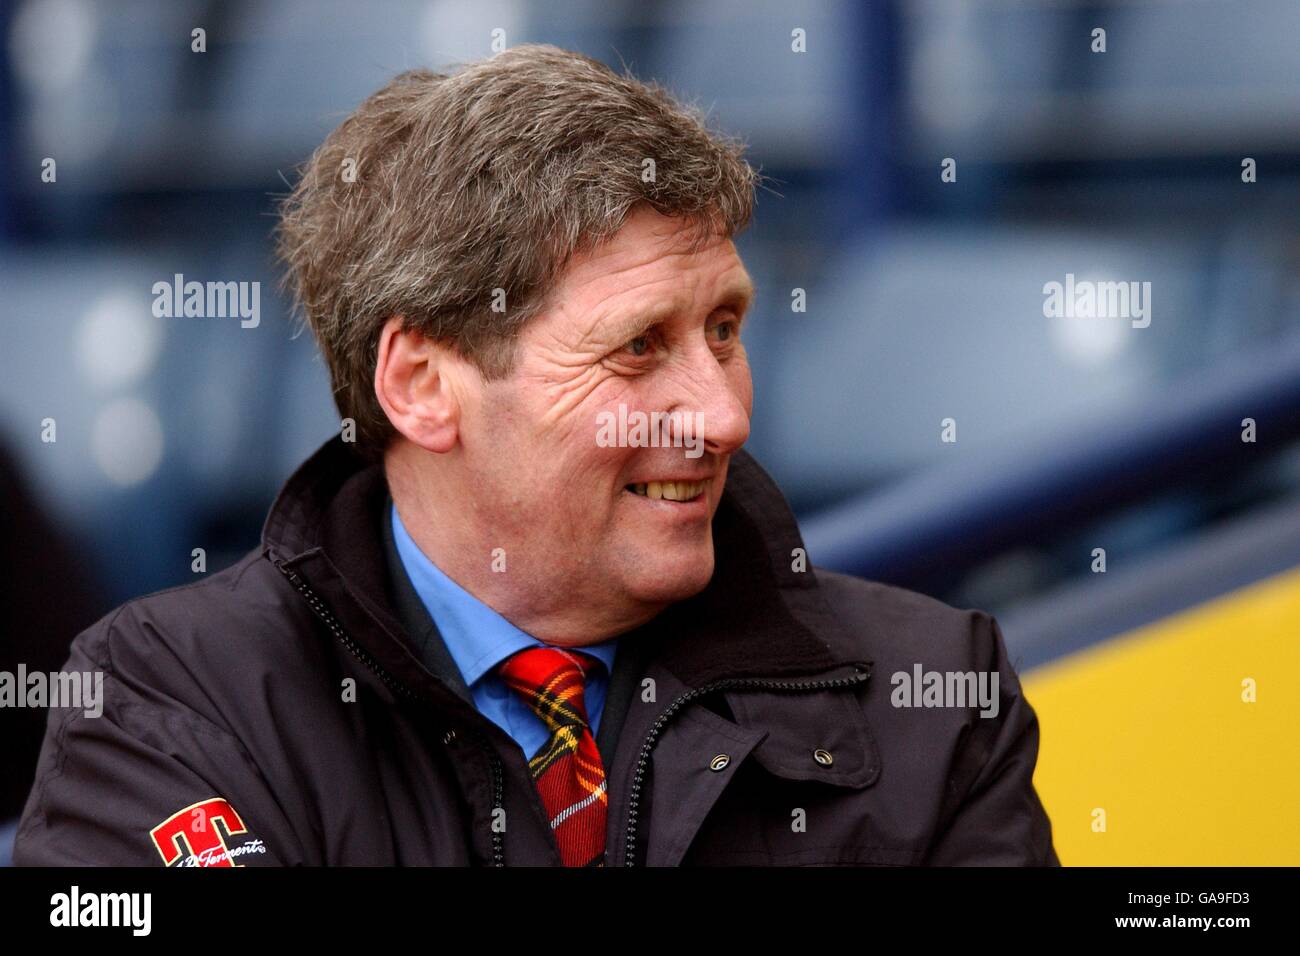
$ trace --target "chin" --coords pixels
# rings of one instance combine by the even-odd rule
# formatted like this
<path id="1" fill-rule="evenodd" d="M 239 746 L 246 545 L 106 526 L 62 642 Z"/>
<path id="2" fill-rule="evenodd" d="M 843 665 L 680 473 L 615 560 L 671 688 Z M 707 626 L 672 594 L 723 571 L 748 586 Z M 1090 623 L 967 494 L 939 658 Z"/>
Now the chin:
<path id="1" fill-rule="evenodd" d="M 700 546 L 674 551 L 660 552 L 648 557 L 633 573 L 629 588 L 637 599 L 648 603 L 669 604 L 688 599 L 703 590 L 712 578 L 714 567 L 714 556 L 711 540 Z"/>

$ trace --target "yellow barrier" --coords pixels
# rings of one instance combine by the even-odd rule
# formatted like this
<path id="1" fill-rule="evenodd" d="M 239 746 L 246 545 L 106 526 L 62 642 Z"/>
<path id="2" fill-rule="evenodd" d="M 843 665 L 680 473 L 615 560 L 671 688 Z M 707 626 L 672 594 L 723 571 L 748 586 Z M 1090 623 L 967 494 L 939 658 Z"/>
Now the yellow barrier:
<path id="1" fill-rule="evenodd" d="M 1026 673 L 1022 685 L 1041 723 L 1041 750 L 1034 781 L 1053 823 L 1055 845 L 1063 865 L 1300 865 L 1300 569 L 1266 580 Z"/>

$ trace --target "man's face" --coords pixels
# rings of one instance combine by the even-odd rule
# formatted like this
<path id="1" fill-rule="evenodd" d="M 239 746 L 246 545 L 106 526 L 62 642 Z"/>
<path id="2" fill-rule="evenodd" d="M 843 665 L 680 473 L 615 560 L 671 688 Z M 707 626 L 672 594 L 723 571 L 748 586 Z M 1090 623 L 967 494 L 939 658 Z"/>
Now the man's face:
<path id="1" fill-rule="evenodd" d="M 572 260 L 543 312 L 521 331 L 515 368 L 506 379 L 485 383 L 461 416 L 460 439 L 468 467 L 484 493 L 473 495 L 474 522 L 506 550 L 507 573 L 541 602 L 584 602 L 593 609 L 606 605 L 614 621 L 632 608 L 654 609 L 697 593 L 709 582 L 715 564 L 710 522 L 720 502 L 730 455 L 748 438 L 752 401 L 751 374 L 738 334 L 753 287 L 731 240 L 715 237 L 692 253 L 688 224 L 641 206 L 611 241 Z M 638 438 L 637 420 L 675 411 L 686 428 L 675 432 L 650 427 Z M 622 446 L 619 422 L 630 423 Z"/>

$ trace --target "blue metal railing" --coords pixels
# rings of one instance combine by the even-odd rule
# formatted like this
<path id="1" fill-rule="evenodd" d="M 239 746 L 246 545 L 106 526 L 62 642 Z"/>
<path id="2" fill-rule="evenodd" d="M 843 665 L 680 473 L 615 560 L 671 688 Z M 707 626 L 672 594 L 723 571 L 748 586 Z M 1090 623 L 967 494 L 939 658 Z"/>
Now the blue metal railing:
<path id="1" fill-rule="evenodd" d="M 995 550 L 1040 536 L 1043 531 L 1141 498 L 1195 474 L 1225 474 L 1255 464 L 1300 436 L 1300 335 L 1259 353 L 1235 358 L 1151 396 L 1122 416 L 1081 426 L 1068 437 L 1024 445 L 962 453 L 960 461 L 927 470 L 881 490 L 866 493 L 802 520 L 801 527 L 810 556 L 818 565 L 866 577 L 894 581 L 917 580 L 932 570 L 972 566 Z M 1241 422 L 1248 417 L 1257 423 L 1256 443 L 1243 443 Z"/>

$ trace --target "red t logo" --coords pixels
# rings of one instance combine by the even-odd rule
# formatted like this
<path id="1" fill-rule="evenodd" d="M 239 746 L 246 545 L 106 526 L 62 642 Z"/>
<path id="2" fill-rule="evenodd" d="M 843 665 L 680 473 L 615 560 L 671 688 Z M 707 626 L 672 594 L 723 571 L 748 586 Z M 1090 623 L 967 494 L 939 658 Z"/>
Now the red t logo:
<path id="1" fill-rule="evenodd" d="M 246 829 L 242 820 L 225 799 L 213 797 L 184 808 L 151 830 L 151 836 L 165 864 L 171 866 L 188 854 L 196 858 L 199 866 L 236 867 L 223 837 L 215 825 L 215 821 L 220 820 L 228 836 L 243 833 Z"/>

